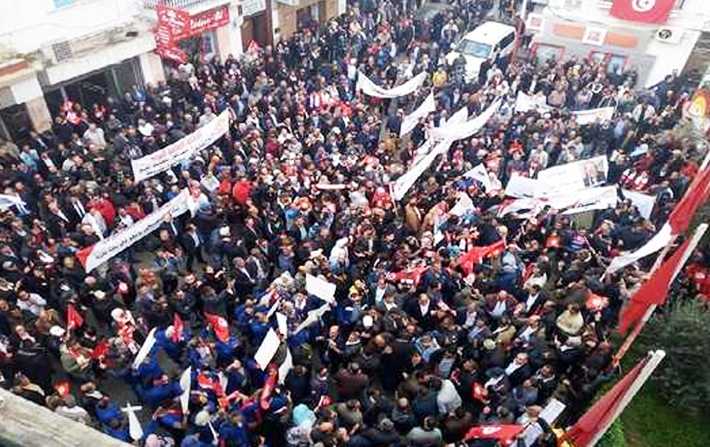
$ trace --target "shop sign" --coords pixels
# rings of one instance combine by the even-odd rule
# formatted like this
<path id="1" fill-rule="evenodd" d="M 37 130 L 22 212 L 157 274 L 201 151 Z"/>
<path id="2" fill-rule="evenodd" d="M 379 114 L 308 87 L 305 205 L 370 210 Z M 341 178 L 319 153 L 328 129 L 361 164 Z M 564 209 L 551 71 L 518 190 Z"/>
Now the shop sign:
<path id="1" fill-rule="evenodd" d="M 227 25 L 229 22 L 229 8 L 225 4 L 224 6 L 203 12 L 190 17 L 189 35 L 185 37 L 188 37 L 201 34 L 206 31 L 218 28 Z"/>
<path id="2" fill-rule="evenodd" d="M 242 0 L 241 5 L 242 16 L 251 16 L 261 12 L 265 10 L 265 0 Z"/>

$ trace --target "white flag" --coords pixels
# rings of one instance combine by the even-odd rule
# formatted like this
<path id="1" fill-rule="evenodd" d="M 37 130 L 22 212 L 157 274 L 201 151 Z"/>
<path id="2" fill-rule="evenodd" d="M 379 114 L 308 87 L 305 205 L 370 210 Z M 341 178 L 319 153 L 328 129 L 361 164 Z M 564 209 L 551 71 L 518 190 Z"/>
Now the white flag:
<path id="1" fill-rule="evenodd" d="M 307 274 L 306 277 L 306 283 L 305 287 L 307 292 L 329 303 L 335 302 L 336 285 L 313 275 Z"/>
<path id="2" fill-rule="evenodd" d="M 143 344 L 137 354 L 135 358 L 133 363 L 133 367 L 136 368 L 147 358 L 156 342 L 155 335 L 156 328 L 152 328 L 148 334 Z"/>
<path id="3" fill-rule="evenodd" d="M 472 178 L 480 183 L 485 191 L 490 191 L 493 187 L 490 179 L 489 174 L 486 168 L 483 164 L 479 164 L 464 174 L 463 176 L 468 178 Z"/>
<path id="4" fill-rule="evenodd" d="M 139 440 L 143 438 L 144 432 L 135 412 L 140 410 L 143 408 L 140 406 L 131 406 L 130 402 L 128 402 L 126 407 L 122 408 L 122 411 L 127 414 L 129 425 L 129 434 L 134 441 Z"/>
<path id="5" fill-rule="evenodd" d="M 260 346 L 254 356 L 255 361 L 258 363 L 262 370 L 265 370 L 278 350 L 281 340 L 273 329 L 269 329 Z"/>
<path id="6" fill-rule="evenodd" d="M 180 401 L 183 415 L 188 415 L 189 407 L 189 403 L 191 388 L 191 366 L 188 367 L 181 376 L 179 382 L 183 392 L 180 397 Z"/>

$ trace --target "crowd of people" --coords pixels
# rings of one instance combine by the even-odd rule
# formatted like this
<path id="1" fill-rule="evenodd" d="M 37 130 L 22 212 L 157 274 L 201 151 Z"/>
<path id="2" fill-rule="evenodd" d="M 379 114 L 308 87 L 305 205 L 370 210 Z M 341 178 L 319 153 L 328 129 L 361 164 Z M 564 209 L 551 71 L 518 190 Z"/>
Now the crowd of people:
<path id="1" fill-rule="evenodd" d="M 670 76 L 652 90 L 639 89 L 633 69 L 609 72 L 602 62 L 579 60 L 489 59 L 476 79 L 465 80 L 442 60 L 453 41 L 481 21 L 494 2 L 461 1 L 426 24 L 394 2 L 365 1 L 323 26 L 306 29 L 251 58 L 202 61 L 172 69 L 168 81 L 95 104 L 68 101 L 57 114 L 52 130 L 2 148 L 2 193 L 23 200 L 0 213 L 0 384 L 22 397 L 124 441 L 147 446 L 438 446 L 462 441 L 471 427 L 503 424 L 536 425 L 542 433 L 535 445 L 554 445 L 554 435 L 539 414 L 552 397 L 565 404 L 572 421 L 613 373 L 611 336 L 621 307 L 642 279 L 649 264 L 637 263 L 615 274 L 602 276 L 610 259 L 647 241 L 662 224 L 697 170 L 705 150 L 673 136 L 690 91 L 680 78 Z M 547 208 L 532 216 L 496 213 L 507 200 L 503 187 L 514 174 L 534 178 L 541 169 L 599 155 L 609 157 L 608 183 L 656 197 L 653 213 L 645 219 L 629 199 L 595 213 L 587 223 Z M 497 97 L 504 102 L 478 135 L 457 142 L 431 166 L 400 202 L 393 200 L 389 185 L 409 168 L 430 131 L 464 106 L 476 117 Z M 159 229 L 88 274 L 75 254 L 151 214 L 186 187 L 199 196 L 196 214 L 166 219 Z M 159 150 L 207 124 L 228 108 L 233 118 L 227 135 L 193 159 L 151 179 L 134 183 L 130 161 Z M 383 87 L 399 84 L 404 74 L 431 73 L 420 93 L 391 101 L 364 96 L 355 90 L 358 70 Z M 410 135 L 398 138 L 402 119 L 433 90 L 438 109 L 421 120 Z M 568 112 L 608 105 L 617 107 L 612 120 L 579 126 Z M 135 441 L 116 389 L 144 407 L 139 415 L 143 436 Z M 307 274 L 336 285 L 334 301 L 327 302 L 304 290 Z M 253 357 L 271 329 L 277 333 L 281 344 L 265 369 Z M 514 111 L 517 92 L 545 98 L 550 111 Z M 462 174 L 483 163 L 493 184 L 488 188 Z M 134 367 L 133 360 L 153 327 L 156 343 L 145 360 Z M 180 375 L 190 366 L 189 411 L 182 411 Z M 464 191 L 475 206 L 461 217 L 448 214 Z M 482 259 L 469 260 L 472 247 L 499 247 Z M 285 331 L 278 325 L 277 316 L 285 316 Z"/>

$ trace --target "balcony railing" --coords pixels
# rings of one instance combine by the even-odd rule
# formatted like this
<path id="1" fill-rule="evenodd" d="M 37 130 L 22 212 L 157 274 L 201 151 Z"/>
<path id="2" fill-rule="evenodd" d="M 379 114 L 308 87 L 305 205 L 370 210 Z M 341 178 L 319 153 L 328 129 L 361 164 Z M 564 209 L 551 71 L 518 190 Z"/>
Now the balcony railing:
<path id="1" fill-rule="evenodd" d="M 144 8 L 155 9 L 159 5 L 163 5 L 175 8 L 182 9 L 187 9 L 198 6 L 204 4 L 214 3 L 214 0 L 143 0 Z"/>

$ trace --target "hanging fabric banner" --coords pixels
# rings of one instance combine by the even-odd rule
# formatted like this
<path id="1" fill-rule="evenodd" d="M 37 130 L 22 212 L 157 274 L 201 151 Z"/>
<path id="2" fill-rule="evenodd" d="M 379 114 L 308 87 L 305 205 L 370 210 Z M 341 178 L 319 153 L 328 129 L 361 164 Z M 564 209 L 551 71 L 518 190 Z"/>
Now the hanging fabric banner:
<path id="1" fill-rule="evenodd" d="M 224 110 L 218 117 L 189 135 L 162 149 L 140 158 L 131 161 L 134 178 L 136 183 L 159 174 L 184 161 L 188 160 L 212 144 L 229 131 L 229 110 Z"/>
<path id="2" fill-rule="evenodd" d="M 155 230 L 164 222 L 167 216 L 176 218 L 189 210 L 188 202 L 189 190 L 184 188 L 178 195 L 155 211 L 132 225 L 108 237 L 93 245 L 80 250 L 76 255 L 87 273 L 104 263 L 142 239 Z"/>
<path id="3" fill-rule="evenodd" d="M 432 91 L 420 105 L 419 107 L 403 118 L 400 131 L 400 137 L 404 136 L 416 127 L 420 119 L 427 116 L 430 113 L 436 111 L 436 104 L 433 93 Z"/>
<path id="4" fill-rule="evenodd" d="M 362 72 L 358 72 L 358 78 L 356 86 L 356 91 L 362 91 L 365 95 L 381 98 L 390 99 L 405 96 L 419 89 L 426 79 L 428 74 L 424 71 L 413 78 L 398 86 L 388 89 L 383 88 L 377 85 L 372 81 Z"/>
<path id="5" fill-rule="evenodd" d="M 479 115 L 474 118 L 463 123 L 456 123 L 452 124 L 448 123 L 443 127 L 432 129 L 431 133 L 431 137 L 438 140 L 446 139 L 453 143 L 455 141 L 467 138 L 472 136 L 482 129 L 488 121 L 497 111 L 501 103 L 501 99 L 496 99 L 490 106 Z"/>

